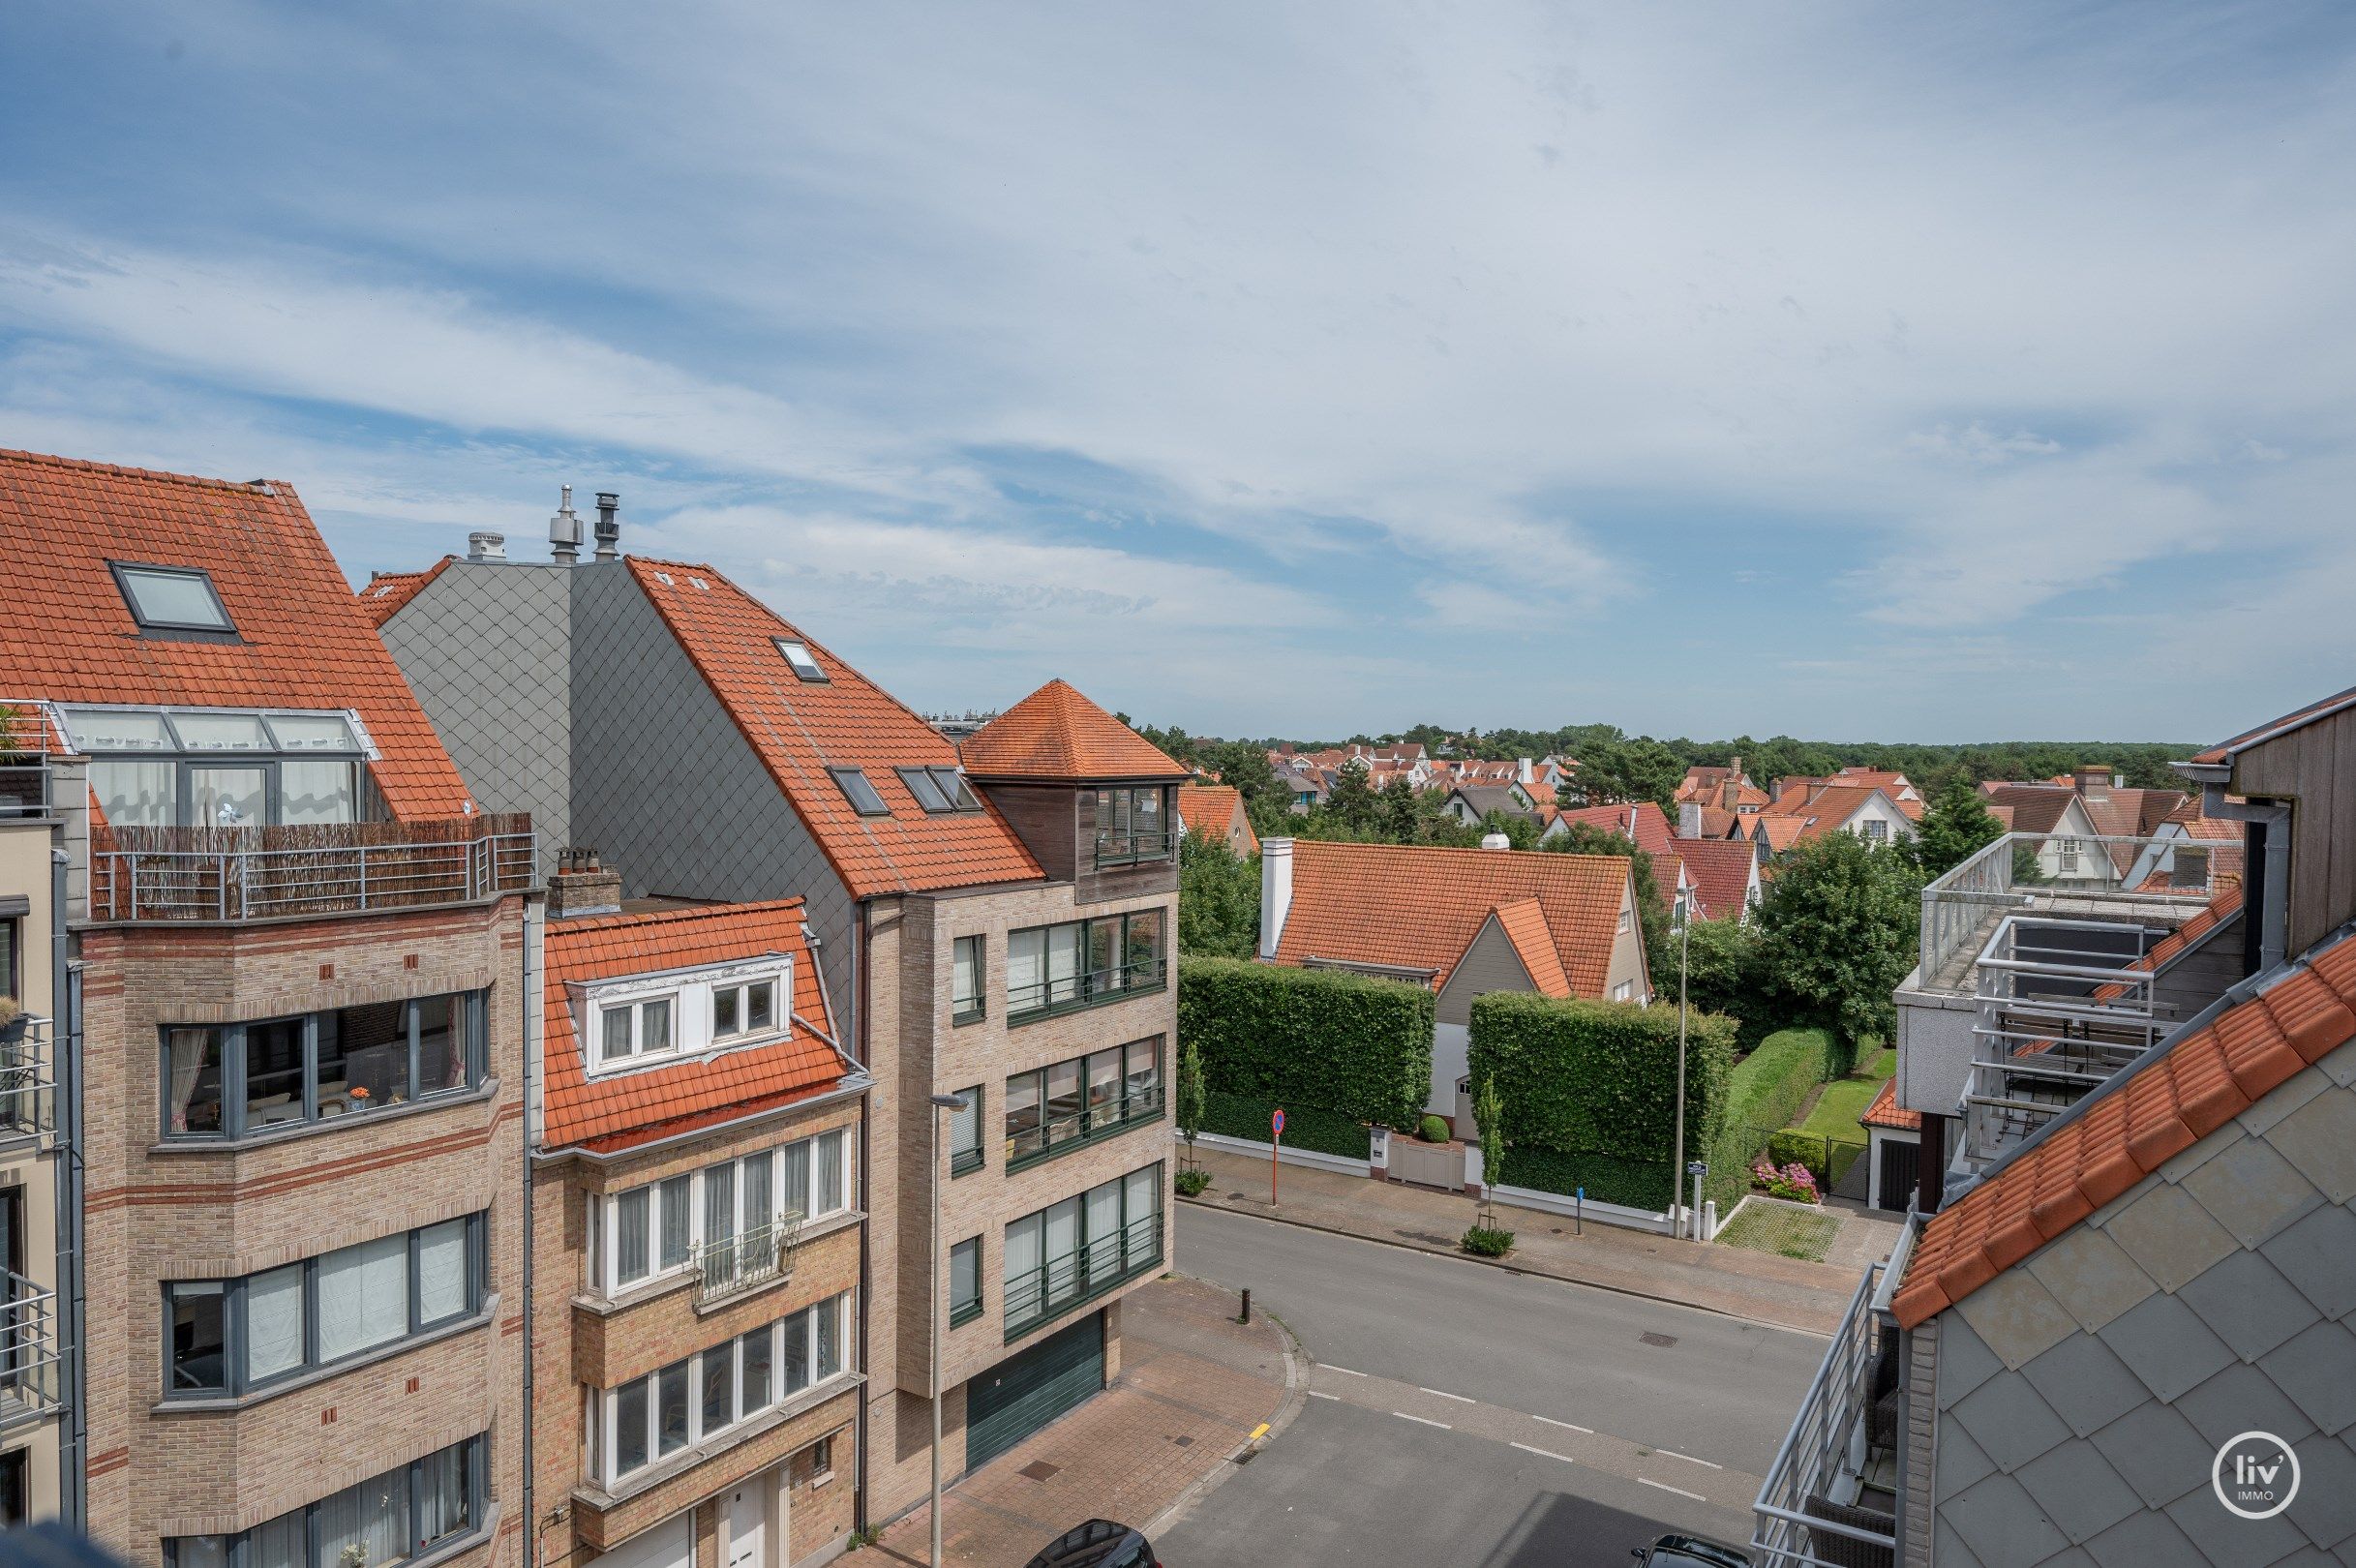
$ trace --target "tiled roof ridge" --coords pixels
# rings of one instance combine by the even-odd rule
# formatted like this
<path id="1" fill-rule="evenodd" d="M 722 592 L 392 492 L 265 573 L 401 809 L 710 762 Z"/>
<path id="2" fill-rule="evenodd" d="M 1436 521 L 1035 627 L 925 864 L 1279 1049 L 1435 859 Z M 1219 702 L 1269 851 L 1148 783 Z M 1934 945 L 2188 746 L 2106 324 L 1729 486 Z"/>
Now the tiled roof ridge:
<path id="1" fill-rule="evenodd" d="M 1187 778 L 1186 769 L 1061 676 L 1050 678 L 957 745 L 961 764 L 976 776 L 1011 779 Z"/>
<path id="2" fill-rule="evenodd" d="M 83 472 L 228 491 L 285 500 L 292 496 L 294 487 L 289 481 L 266 478 L 246 481 L 233 481 L 169 470 L 153 469 L 11 448 L 0 448 L 0 462 L 28 463 Z"/>
<path id="3" fill-rule="evenodd" d="M 370 580 L 354 595 L 364 614 L 380 628 L 442 574 L 458 558 L 453 555 L 446 554 L 429 567 L 410 572 L 372 573 Z"/>
<path id="4" fill-rule="evenodd" d="M 603 914 L 561 918 L 551 922 L 551 929 L 568 932 L 586 932 L 624 926 L 661 925 L 749 915 L 780 913 L 807 906 L 802 894 L 770 900 L 705 903 L 641 911 L 621 911 Z"/>
<path id="5" fill-rule="evenodd" d="M 2233 986 L 2216 1004 L 1994 1161 L 1974 1187 L 1924 1224 L 1892 1306 L 1899 1324 L 1909 1329 L 1953 1306 L 2129 1190 L 2152 1171 L 2356 1036 L 2356 922 L 2328 935 L 2297 959 Z"/>

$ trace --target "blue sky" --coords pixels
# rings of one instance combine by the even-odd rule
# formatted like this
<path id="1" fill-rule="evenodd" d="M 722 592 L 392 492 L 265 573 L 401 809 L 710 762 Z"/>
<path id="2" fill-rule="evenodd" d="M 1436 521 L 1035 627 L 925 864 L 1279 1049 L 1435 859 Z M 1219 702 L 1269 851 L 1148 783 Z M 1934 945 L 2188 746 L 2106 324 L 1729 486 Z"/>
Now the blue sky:
<path id="1" fill-rule="evenodd" d="M 1344 734 L 1424 721 L 1889 739 L 2214 738 L 2356 680 L 2346 607 L 2356 600 L 2356 13 L 2342 6 L 1240 4 L 824 5 L 33 3 L 0 24 L 0 444 L 298 486 L 351 574 L 419 565 L 491 528 L 535 558 L 560 483 L 622 492 L 627 549 L 712 560 L 920 707 L 993 706 L 1060 673 L 1112 707 L 1206 733 Z"/>

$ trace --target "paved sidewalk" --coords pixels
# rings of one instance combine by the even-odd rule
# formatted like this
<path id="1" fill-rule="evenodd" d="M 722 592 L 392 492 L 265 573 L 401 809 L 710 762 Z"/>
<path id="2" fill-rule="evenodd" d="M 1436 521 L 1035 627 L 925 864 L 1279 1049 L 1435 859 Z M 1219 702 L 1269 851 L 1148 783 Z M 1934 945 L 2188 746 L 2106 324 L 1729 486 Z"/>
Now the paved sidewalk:
<path id="1" fill-rule="evenodd" d="M 1862 1265 L 1842 1267 L 1689 1242 L 1590 1221 L 1577 1236 L 1571 1219 L 1499 1203 L 1500 1218 L 1517 1234 L 1516 1249 L 1503 1267 L 1710 1310 L 1760 1322 L 1829 1334 L 1836 1328 L 1857 1286 Z M 1198 1159 L 1213 1180 L 1194 1202 L 1410 1248 L 1459 1255 L 1458 1239 L 1472 1221 L 1475 1206 L 1468 1196 L 1292 1165 L 1283 1167 L 1277 1209 L 1270 1206 L 1268 1162 L 1255 1157 L 1206 1148 Z"/>
<path id="2" fill-rule="evenodd" d="M 1235 1323 L 1236 1296 L 1198 1281 L 1171 1275 L 1124 1298 L 1122 1372 L 1102 1393 L 948 1490 L 943 1502 L 943 1561 L 980 1568 L 1018 1568 L 1050 1540 L 1090 1518 L 1109 1518 L 1150 1529 L 1167 1511 L 1233 1469 L 1227 1462 L 1262 1422 L 1273 1423 L 1306 1399 L 1294 1390 L 1285 1335 L 1273 1321 L 1256 1312 L 1251 1325 Z M 878 1559 L 922 1565 L 929 1551 L 929 1509 L 921 1506 L 884 1530 Z"/>

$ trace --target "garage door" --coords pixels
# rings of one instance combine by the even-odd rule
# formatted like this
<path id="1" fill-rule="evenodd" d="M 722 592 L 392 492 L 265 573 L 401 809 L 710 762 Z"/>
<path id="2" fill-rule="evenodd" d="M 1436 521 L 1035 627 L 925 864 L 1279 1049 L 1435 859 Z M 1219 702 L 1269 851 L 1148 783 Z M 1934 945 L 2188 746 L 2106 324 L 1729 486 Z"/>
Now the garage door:
<path id="1" fill-rule="evenodd" d="M 598 1568 L 693 1568 L 692 1510 L 674 1519 L 627 1540 L 596 1559 Z"/>
<path id="2" fill-rule="evenodd" d="M 1882 1140 L 1878 1207 L 1902 1213 L 1908 1209 L 1918 1180 L 1920 1148 L 1918 1143 L 1892 1138 Z"/>
<path id="3" fill-rule="evenodd" d="M 974 1377 L 967 1385 L 967 1470 L 973 1471 L 1099 1391 L 1103 1383 L 1102 1315 L 1097 1313 L 1072 1325 L 1027 1350 Z"/>

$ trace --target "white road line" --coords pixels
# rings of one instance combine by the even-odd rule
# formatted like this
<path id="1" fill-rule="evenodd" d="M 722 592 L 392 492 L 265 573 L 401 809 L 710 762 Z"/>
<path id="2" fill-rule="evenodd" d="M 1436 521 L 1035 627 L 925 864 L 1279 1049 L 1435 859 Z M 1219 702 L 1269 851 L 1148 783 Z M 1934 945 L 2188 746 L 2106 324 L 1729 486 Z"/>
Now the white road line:
<path id="1" fill-rule="evenodd" d="M 1469 1398 L 1419 1385 L 1419 1391 L 1440 1398 L 1466 1403 L 1475 1403 L 1479 1402 Z"/>
<path id="2" fill-rule="evenodd" d="M 1310 1397 L 1339 1402 L 1341 1396 L 1314 1389 L 1309 1391 Z"/>
<path id="3" fill-rule="evenodd" d="M 1538 1456 L 1559 1461 L 1566 1463 L 1577 1463 L 1570 1457 L 1523 1443 L 1514 1442 L 1509 1445 L 1516 1449 Z"/>
<path id="4" fill-rule="evenodd" d="M 1394 1415 L 1401 1419 L 1444 1430 L 1453 1430 L 1448 1424 L 1400 1411 L 1392 1411 Z"/>
<path id="5" fill-rule="evenodd" d="M 1697 1501 L 1707 1501 L 1702 1494 L 1642 1477 L 1636 1477 L 1640 1483 Z"/>
<path id="6" fill-rule="evenodd" d="M 1323 1370 L 1346 1375 L 1364 1377 L 1365 1373 L 1331 1364 L 1317 1364 Z"/>
<path id="7" fill-rule="evenodd" d="M 1590 1435 L 1594 1434 L 1592 1429 L 1566 1422 L 1541 1416 L 1532 1417 L 1541 1422 Z"/>
<path id="8" fill-rule="evenodd" d="M 1674 1451 L 1662 1449 L 1654 1449 L 1658 1454 L 1714 1469 L 1725 1469 L 1722 1464 Z"/>

